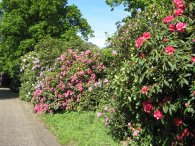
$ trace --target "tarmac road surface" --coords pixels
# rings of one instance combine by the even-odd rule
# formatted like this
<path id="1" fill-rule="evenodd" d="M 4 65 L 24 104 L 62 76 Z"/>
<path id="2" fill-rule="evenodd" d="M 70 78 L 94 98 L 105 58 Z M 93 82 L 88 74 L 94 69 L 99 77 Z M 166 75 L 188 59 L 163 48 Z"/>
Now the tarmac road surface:
<path id="1" fill-rule="evenodd" d="M 60 146 L 57 142 L 54 136 L 51 135 L 51 134 L 41 121 L 39 119 L 35 113 L 34 115 L 31 105 L 28 103 L 24 102 L 17 98 L 18 94 L 13 92 L 8 89 L 4 88 L 0 88 L 0 146 Z"/>

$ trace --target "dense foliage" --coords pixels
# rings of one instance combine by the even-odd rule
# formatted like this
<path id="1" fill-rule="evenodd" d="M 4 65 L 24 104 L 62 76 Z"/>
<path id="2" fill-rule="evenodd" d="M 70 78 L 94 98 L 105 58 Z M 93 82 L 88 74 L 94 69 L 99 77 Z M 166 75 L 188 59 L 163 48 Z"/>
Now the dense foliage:
<path id="1" fill-rule="evenodd" d="M 131 12 L 131 16 L 134 17 L 140 10 L 143 11 L 147 9 L 153 4 L 157 4 L 159 6 L 157 7 L 165 6 L 163 5 L 167 4 L 167 0 L 159 0 L 161 1 L 157 0 L 106 0 L 106 3 L 110 6 L 111 6 L 113 11 L 114 7 L 115 7 L 122 4 L 124 6 L 125 10 L 126 11 Z"/>
<path id="2" fill-rule="evenodd" d="M 156 23 L 152 23 L 154 20 L 145 21 L 139 20 L 135 17 L 132 23 L 128 23 L 119 30 L 119 35 L 114 38 L 112 42 L 114 45 L 113 47 L 119 52 L 118 57 L 123 59 L 118 68 L 116 68 L 113 76 L 109 76 L 111 81 L 110 86 L 112 100 L 113 104 L 108 104 L 106 110 L 104 110 L 105 121 L 108 122 L 116 135 L 126 139 L 130 145 L 187 145 L 194 145 L 194 140 L 195 130 L 193 125 L 195 117 L 194 118 L 195 96 L 195 78 L 194 74 L 195 70 L 194 66 L 195 58 L 194 50 L 195 34 L 195 23 L 194 19 L 195 11 L 195 3 L 191 1 L 174 0 L 173 7 L 173 11 L 170 11 L 168 15 Z M 144 11 L 140 14 L 142 18 L 148 18 Z M 157 13 L 151 12 L 155 16 L 160 14 L 156 8 Z M 135 37 L 128 38 L 132 33 Z M 139 22 L 145 23 L 141 25 Z M 137 27 L 135 22 L 138 22 Z M 134 31 L 127 31 L 128 29 Z"/>
<path id="3" fill-rule="evenodd" d="M 20 98 L 27 101 L 30 101 L 32 97 L 34 90 L 32 86 L 34 84 L 37 82 L 37 77 L 40 73 L 41 71 L 45 71 L 48 67 L 52 66 L 57 58 L 64 52 L 68 50 L 67 48 L 77 49 L 82 50 L 86 50 L 90 48 L 94 48 L 94 50 L 97 50 L 96 46 L 89 44 L 78 38 L 75 40 L 70 40 L 67 42 L 62 39 L 62 40 L 49 37 L 40 41 L 35 47 L 35 51 L 30 52 L 24 55 L 21 59 L 21 61 L 20 72 L 17 72 L 14 77 L 14 81 L 19 78 L 15 77 L 17 76 L 21 76 L 21 82 L 20 94 Z"/>
<path id="4" fill-rule="evenodd" d="M 94 110 L 98 110 L 97 117 L 105 117 L 105 125 L 108 125 L 112 132 L 116 137 L 132 146 L 167 145 L 171 145 L 175 146 L 179 145 L 192 146 L 195 142 L 195 131 L 194 127 L 195 117 L 195 21 L 195 2 L 192 0 L 175 0 L 163 6 L 158 6 L 162 1 L 151 4 L 147 1 L 116 0 L 106 2 L 119 4 L 121 3 L 128 4 L 129 8 L 142 9 L 140 12 L 136 11 L 136 15 L 125 22 L 112 37 L 108 38 L 110 46 L 106 49 L 99 50 L 93 45 L 83 42 L 76 34 L 77 30 L 74 29 L 72 36 L 72 29 L 67 29 L 68 34 L 55 29 L 55 33 L 48 33 L 50 37 L 38 33 L 41 39 L 37 39 L 38 44 L 21 58 L 22 85 L 20 89 L 20 97 L 25 100 L 33 102 L 35 112 L 40 113 L 55 113 L 65 111 Z M 60 38 L 66 37 L 66 39 L 54 39 L 57 32 L 61 33 Z M 36 12 L 41 12 L 39 16 L 46 16 L 40 9 Z M 42 1 L 35 3 L 41 5 Z M 33 30 L 40 27 L 32 27 Z M 18 2 L 13 0 L 8 2 Z M 51 2 L 58 3 L 56 0 Z M 52 19 L 49 16 L 48 20 Z M 3 45 L 6 46 L 6 41 Z M 47 30 L 50 30 L 48 26 Z"/>
<path id="5" fill-rule="evenodd" d="M 8 70 L 9 72 L 13 72 L 14 65 L 19 62 L 19 58 L 28 52 L 34 50 L 34 46 L 42 39 L 49 36 L 55 38 L 62 38 L 66 40 L 74 39 L 78 39 L 78 32 L 82 36 L 87 39 L 92 32 L 91 28 L 81 14 L 77 7 L 74 5 L 68 5 L 67 0 L 7 0 L 3 0 L 0 3 L 0 10 L 1 14 L 0 25 L 0 35 L 1 40 L 0 51 L 0 57 L 1 57 L 0 61 L 1 65 L 0 65 L 3 70 Z"/>

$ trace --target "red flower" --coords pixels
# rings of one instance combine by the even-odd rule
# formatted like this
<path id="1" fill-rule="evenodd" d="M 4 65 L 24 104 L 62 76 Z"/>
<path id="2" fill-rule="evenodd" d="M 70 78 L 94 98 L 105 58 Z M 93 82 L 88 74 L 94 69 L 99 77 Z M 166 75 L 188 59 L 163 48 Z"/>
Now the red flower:
<path id="1" fill-rule="evenodd" d="M 177 8 L 184 9 L 183 1 L 181 0 L 174 0 L 174 2 Z"/>
<path id="2" fill-rule="evenodd" d="M 193 55 L 191 60 L 193 64 L 194 62 L 195 64 L 195 57 Z"/>
<path id="3" fill-rule="evenodd" d="M 172 55 L 174 53 L 175 49 L 171 46 L 167 46 L 165 49 L 165 51 L 168 55 Z"/>
<path id="4" fill-rule="evenodd" d="M 143 58 L 145 58 L 145 54 L 144 53 L 140 53 L 140 57 Z"/>
<path id="5" fill-rule="evenodd" d="M 162 41 L 165 43 L 167 42 L 167 39 L 165 38 L 164 37 Z"/>
<path id="6" fill-rule="evenodd" d="M 185 28 L 186 28 L 186 24 L 182 22 L 180 22 L 176 24 L 176 28 L 178 32 L 184 32 Z"/>
<path id="7" fill-rule="evenodd" d="M 183 14 L 183 9 L 179 9 L 181 8 L 177 9 L 174 11 L 174 15 L 177 16 L 179 16 Z"/>
<path id="8" fill-rule="evenodd" d="M 139 37 L 135 42 L 135 47 L 138 48 L 142 45 L 145 40 L 145 38 L 143 37 Z"/>
<path id="9" fill-rule="evenodd" d="M 151 37 L 151 36 L 150 32 L 145 32 L 141 35 L 146 39 L 150 39 Z"/>
<path id="10" fill-rule="evenodd" d="M 182 136 L 186 136 L 187 134 L 187 137 L 190 133 L 187 128 L 185 128 L 182 133 Z"/>
<path id="11" fill-rule="evenodd" d="M 174 20 L 174 17 L 170 15 L 168 16 L 163 19 L 163 21 L 164 23 L 168 23 Z"/>
<path id="12" fill-rule="evenodd" d="M 148 86 L 143 86 L 141 90 L 141 93 L 144 94 L 145 94 L 149 91 L 150 87 Z"/>
<path id="13" fill-rule="evenodd" d="M 152 104 L 147 101 L 144 101 L 142 104 L 145 112 L 148 113 L 152 112 L 150 111 L 153 110 L 153 108 L 154 108 Z"/>
<path id="14" fill-rule="evenodd" d="M 158 120 L 163 118 L 163 115 L 161 111 L 160 110 L 156 110 L 154 113 L 154 117 Z"/>
<path id="15" fill-rule="evenodd" d="M 189 103 L 185 103 L 185 107 L 189 107 Z"/>
<path id="16" fill-rule="evenodd" d="M 195 97 L 195 91 L 194 89 L 193 94 Z"/>
<path id="17" fill-rule="evenodd" d="M 179 136 L 177 136 L 177 140 L 179 141 L 183 139 L 183 136 L 181 135 Z"/>
<path id="18" fill-rule="evenodd" d="M 180 126 L 184 123 L 183 122 L 181 119 L 177 118 L 175 118 L 174 121 L 176 125 L 176 126 Z"/>
<path id="19" fill-rule="evenodd" d="M 174 24 L 170 24 L 169 26 L 169 30 L 172 32 L 176 31 L 175 30 L 175 25 Z"/>

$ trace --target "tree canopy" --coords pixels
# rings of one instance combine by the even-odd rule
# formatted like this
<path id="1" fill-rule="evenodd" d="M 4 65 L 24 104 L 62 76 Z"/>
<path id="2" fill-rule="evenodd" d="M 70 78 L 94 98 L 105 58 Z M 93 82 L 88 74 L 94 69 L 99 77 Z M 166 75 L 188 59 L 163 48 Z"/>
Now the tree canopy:
<path id="1" fill-rule="evenodd" d="M 23 55 L 28 52 L 33 50 L 36 43 L 37 43 L 44 38 L 49 37 L 57 38 L 61 38 L 67 40 L 77 37 L 82 36 L 82 38 L 87 39 L 93 32 L 86 19 L 83 18 L 81 13 L 79 9 L 74 5 L 68 5 L 68 0 L 3 0 L 0 3 L 0 12 L 1 16 L 0 21 L 0 58 L 1 56 L 0 62 L 0 66 L 9 71 L 17 61 L 19 57 Z"/>
<path id="2" fill-rule="evenodd" d="M 106 2 L 110 7 L 111 5 L 112 9 L 117 6 L 122 4 L 123 6 L 124 4 L 125 10 L 126 11 L 131 12 L 131 16 L 135 16 L 135 14 L 136 14 L 138 10 L 146 10 L 144 9 L 148 7 L 146 6 L 150 6 L 150 5 L 155 3 L 156 4 L 163 5 L 167 3 L 167 0 L 106 0 Z"/>

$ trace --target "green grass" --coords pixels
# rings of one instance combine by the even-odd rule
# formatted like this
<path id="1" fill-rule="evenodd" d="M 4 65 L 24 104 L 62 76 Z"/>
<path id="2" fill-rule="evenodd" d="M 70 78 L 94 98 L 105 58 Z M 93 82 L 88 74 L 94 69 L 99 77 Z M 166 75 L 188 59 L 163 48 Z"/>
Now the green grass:
<path id="1" fill-rule="evenodd" d="M 60 144 L 62 144 L 68 146 L 119 146 L 118 142 L 113 139 L 111 135 L 107 134 L 109 133 L 109 129 L 103 125 L 102 119 L 98 118 L 94 112 L 85 112 L 81 113 L 73 112 L 68 112 L 63 114 L 47 115 L 43 115 L 42 118 L 44 122 L 45 122 L 47 126 L 54 134 L 57 138 Z"/>

